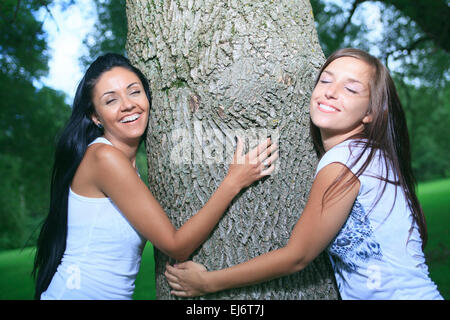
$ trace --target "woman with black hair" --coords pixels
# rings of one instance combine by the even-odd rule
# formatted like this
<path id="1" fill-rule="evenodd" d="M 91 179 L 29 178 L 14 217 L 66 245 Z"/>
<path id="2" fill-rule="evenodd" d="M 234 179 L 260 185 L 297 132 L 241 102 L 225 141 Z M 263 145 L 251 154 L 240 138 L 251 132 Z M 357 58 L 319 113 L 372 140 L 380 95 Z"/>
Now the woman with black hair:
<path id="1" fill-rule="evenodd" d="M 36 277 L 35 299 L 131 299 L 144 245 L 147 240 L 164 253 L 180 261 L 185 260 L 203 242 L 219 220 L 233 198 L 245 187 L 257 180 L 272 173 L 274 169 L 273 163 L 278 157 L 277 146 L 268 139 L 247 154 L 243 155 L 243 142 L 238 138 L 235 155 L 226 176 L 216 191 L 202 209 L 185 223 L 180 229 L 176 230 L 157 201 L 139 177 L 136 170 L 136 152 L 146 132 L 151 101 L 149 86 L 145 76 L 123 56 L 115 54 L 105 54 L 94 61 L 79 84 L 75 96 L 71 116 L 57 144 L 51 183 L 51 199 L 49 213 L 43 224 L 38 241 L 33 273 Z"/>

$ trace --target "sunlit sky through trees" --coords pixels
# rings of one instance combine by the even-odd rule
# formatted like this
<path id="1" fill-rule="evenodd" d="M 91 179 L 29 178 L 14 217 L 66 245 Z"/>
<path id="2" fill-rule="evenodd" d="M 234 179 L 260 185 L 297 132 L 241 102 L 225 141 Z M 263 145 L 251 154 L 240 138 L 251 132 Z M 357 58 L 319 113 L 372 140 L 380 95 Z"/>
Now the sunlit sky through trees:
<path id="1" fill-rule="evenodd" d="M 64 91 L 68 95 L 67 102 L 70 105 L 75 93 L 76 87 L 84 72 L 84 68 L 80 63 L 79 58 L 87 52 L 82 43 L 87 34 L 90 32 L 96 20 L 97 15 L 94 3 L 89 0 L 76 0 L 75 4 L 69 6 L 64 9 L 63 1 L 56 1 L 48 8 L 42 8 L 38 14 L 38 20 L 44 21 L 44 29 L 47 34 L 50 53 L 49 70 L 49 75 L 41 79 L 42 83 L 55 89 Z M 352 18 L 356 23 L 364 21 L 371 32 L 371 36 L 376 37 L 381 32 L 380 11 L 377 5 L 372 3 L 365 3 L 357 15 Z M 328 2 L 340 5 L 349 5 L 345 1 L 339 0 L 329 0 Z M 377 54 L 377 48 L 373 48 L 372 54 Z"/>

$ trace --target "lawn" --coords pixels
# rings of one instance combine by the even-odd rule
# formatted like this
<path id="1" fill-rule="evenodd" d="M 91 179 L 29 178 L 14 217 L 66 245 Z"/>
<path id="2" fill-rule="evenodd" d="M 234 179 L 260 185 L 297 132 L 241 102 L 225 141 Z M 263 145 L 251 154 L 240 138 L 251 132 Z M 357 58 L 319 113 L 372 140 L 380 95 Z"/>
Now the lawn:
<path id="1" fill-rule="evenodd" d="M 34 284 L 29 272 L 32 271 L 35 248 L 26 248 L 22 250 L 19 249 L 0 252 L 0 300 L 13 299 L 23 300 L 32 299 L 34 294 Z M 151 244 L 147 243 L 143 254 L 140 272 L 136 280 L 136 285 L 134 297 L 137 300 L 155 299 L 155 282 L 154 271 L 153 248 Z"/>
<path id="2" fill-rule="evenodd" d="M 449 234 L 450 220 L 450 179 L 446 179 L 420 184 L 418 187 L 418 196 L 426 217 L 428 232 L 428 243 L 425 249 L 425 253 L 430 272 L 430 276 L 434 282 L 438 285 L 439 290 L 446 300 L 450 299 L 450 238 Z"/>
<path id="3" fill-rule="evenodd" d="M 429 239 L 425 252 L 431 277 L 438 287 L 445 299 L 450 299 L 450 252 L 449 248 L 450 240 L 449 236 L 450 216 L 450 179 L 445 179 L 419 184 L 418 195 L 427 219 Z M 22 250 L 18 249 L 0 252 L 0 300 L 9 299 L 33 299 L 33 282 L 30 276 L 33 262 L 34 248 L 27 248 Z M 148 243 L 144 251 L 140 272 L 137 278 L 134 299 L 138 300 L 149 299 L 155 299 L 155 287 L 153 253 L 153 247 Z"/>

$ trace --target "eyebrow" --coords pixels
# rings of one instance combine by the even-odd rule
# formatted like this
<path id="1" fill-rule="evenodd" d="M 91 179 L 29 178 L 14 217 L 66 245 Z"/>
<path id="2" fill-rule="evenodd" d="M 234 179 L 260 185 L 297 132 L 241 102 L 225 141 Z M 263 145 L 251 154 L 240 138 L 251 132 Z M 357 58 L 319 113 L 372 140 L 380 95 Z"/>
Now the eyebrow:
<path id="1" fill-rule="evenodd" d="M 348 78 L 348 81 L 353 82 L 359 83 L 363 85 L 365 85 L 362 82 L 356 79 L 352 78 Z M 325 70 L 321 73 L 326 73 L 332 76 L 334 76 L 334 73 L 330 71 Z"/>
<path id="2" fill-rule="evenodd" d="M 115 91 L 109 91 L 104 93 L 103 93 L 101 97 L 106 96 L 104 95 L 115 93 Z M 128 89 L 134 85 L 139 84 L 138 82 L 134 82 L 130 84 L 129 84 L 126 89 Z"/>

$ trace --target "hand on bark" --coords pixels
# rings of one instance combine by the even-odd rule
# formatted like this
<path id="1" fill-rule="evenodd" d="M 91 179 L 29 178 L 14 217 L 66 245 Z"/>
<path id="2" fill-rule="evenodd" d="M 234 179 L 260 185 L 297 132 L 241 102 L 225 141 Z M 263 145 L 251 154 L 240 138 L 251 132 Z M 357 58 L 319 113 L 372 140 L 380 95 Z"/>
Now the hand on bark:
<path id="1" fill-rule="evenodd" d="M 166 263 L 166 268 L 165 275 L 168 282 L 172 289 L 171 294 L 182 297 L 193 297 L 203 295 L 207 293 L 204 283 L 202 279 L 202 275 L 208 270 L 201 264 L 199 264 L 192 261 L 188 261 L 186 262 L 174 265 L 173 267 Z"/>
<path id="2" fill-rule="evenodd" d="M 243 155 L 243 151 L 244 147 L 243 142 L 240 137 L 237 137 L 237 145 L 233 160 L 229 167 L 228 176 L 232 181 L 236 185 L 241 189 L 246 187 L 265 176 L 270 175 L 275 169 L 274 163 L 278 158 L 278 146 L 272 143 L 271 139 L 269 138 L 247 153 L 248 154 Z"/>

